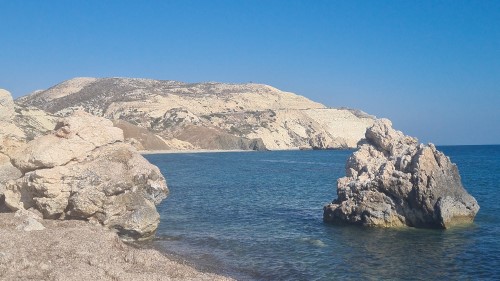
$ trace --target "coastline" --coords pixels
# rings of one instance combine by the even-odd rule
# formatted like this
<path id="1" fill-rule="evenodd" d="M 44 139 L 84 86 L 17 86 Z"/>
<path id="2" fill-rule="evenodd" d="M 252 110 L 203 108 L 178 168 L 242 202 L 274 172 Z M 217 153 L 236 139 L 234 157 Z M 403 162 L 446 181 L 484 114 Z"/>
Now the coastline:
<path id="1" fill-rule="evenodd" d="M 236 152 L 255 152 L 255 150 L 215 150 L 201 149 L 197 149 L 195 150 L 142 150 L 138 151 L 141 155 L 158 154 L 169 154 L 188 153 L 215 153 Z"/>
<path id="2" fill-rule="evenodd" d="M 206 149 L 184 150 L 141 150 L 137 151 L 142 155 L 159 154 L 179 154 L 200 153 L 218 153 L 239 152 L 256 152 L 277 151 L 297 151 L 302 149 L 298 148 L 283 149 L 279 150 L 212 150 Z"/>
<path id="3" fill-rule="evenodd" d="M 137 150 L 141 155 L 162 154 L 178 154 L 201 153 L 218 153 L 239 152 L 269 152 L 292 151 L 306 151 L 337 150 L 353 150 L 358 148 L 346 148 L 324 149 L 301 148 L 299 147 L 292 147 L 285 149 L 279 149 L 257 150 L 216 150 L 204 149 L 182 150 Z"/>

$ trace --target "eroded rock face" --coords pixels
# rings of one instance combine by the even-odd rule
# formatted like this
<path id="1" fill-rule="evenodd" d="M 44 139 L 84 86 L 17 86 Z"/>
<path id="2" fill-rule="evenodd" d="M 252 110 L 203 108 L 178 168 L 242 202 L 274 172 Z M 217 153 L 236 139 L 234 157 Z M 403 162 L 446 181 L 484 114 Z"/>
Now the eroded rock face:
<path id="1" fill-rule="evenodd" d="M 3 185 L 4 205 L 12 211 L 27 209 L 39 211 L 45 219 L 81 219 L 96 222 L 114 229 L 125 238 L 141 239 L 152 235 L 158 226 L 159 218 L 155 205 L 165 198 L 168 192 L 165 180 L 157 167 L 151 164 L 136 151 L 131 145 L 123 143 L 123 131 L 113 126 L 111 121 L 82 112 L 75 112 L 72 116 L 59 120 L 53 132 L 29 142 L 8 158 L 0 154 L 0 177 Z"/>
<path id="2" fill-rule="evenodd" d="M 406 226 L 437 228 L 448 228 L 456 224 L 472 222 L 479 209 L 478 202 L 463 188 L 457 166 L 452 163 L 449 158 L 439 151 L 431 144 L 427 145 L 419 144 L 417 140 L 393 129 L 390 121 L 386 119 L 379 119 L 366 132 L 367 144 L 363 144 L 348 160 L 346 166 L 346 177 L 340 178 L 337 184 L 337 192 L 338 198 L 324 208 L 324 221 L 329 222 L 344 222 L 369 226 L 393 227 Z"/>

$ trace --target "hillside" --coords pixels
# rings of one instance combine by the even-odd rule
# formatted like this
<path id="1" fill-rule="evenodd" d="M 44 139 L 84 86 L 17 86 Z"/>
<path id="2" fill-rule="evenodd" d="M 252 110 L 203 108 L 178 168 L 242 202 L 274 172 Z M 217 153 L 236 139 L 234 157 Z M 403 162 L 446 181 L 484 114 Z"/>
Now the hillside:
<path id="1" fill-rule="evenodd" d="M 274 149 L 313 148 L 317 149 L 352 148 L 363 138 L 366 128 L 373 123 L 374 118 L 358 110 L 329 108 L 299 95 L 282 91 L 267 85 L 255 84 L 189 83 L 143 79 L 119 78 L 74 78 L 43 91 L 38 91 L 17 100 L 18 104 L 35 106 L 54 114 L 64 116 L 76 109 L 82 109 L 93 114 L 115 120 L 115 124 L 124 130 L 127 137 L 141 149 L 151 150 L 164 149 Z"/>

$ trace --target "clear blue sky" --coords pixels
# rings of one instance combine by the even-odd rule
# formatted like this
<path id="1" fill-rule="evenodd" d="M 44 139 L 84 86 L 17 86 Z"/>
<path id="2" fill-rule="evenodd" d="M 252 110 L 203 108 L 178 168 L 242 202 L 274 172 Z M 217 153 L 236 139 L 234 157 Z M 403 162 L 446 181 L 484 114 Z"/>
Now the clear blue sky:
<path id="1" fill-rule="evenodd" d="M 100 77 L 123 76 L 186 81 L 257 82 L 300 94 L 333 107 L 347 106 L 361 109 L 371 114 L 391 119 L 395 127 L 426 142 L 441 144 L 500 144 L 500 1 L 292 1 L 231 1 L 22 1 L 0 0 L 0 87 L 10 90 L 17 98 L 37 89 L 43 89 L 68 79 L 80 76 Z"/>

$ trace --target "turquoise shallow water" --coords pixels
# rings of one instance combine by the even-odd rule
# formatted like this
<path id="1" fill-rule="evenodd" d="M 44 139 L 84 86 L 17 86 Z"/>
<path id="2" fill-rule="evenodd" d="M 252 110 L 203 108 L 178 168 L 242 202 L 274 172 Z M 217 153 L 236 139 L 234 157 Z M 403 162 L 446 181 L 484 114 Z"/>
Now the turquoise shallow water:
<path id="1" fill-rule="evenodd" d="M 459 167 L 464 185 L 479 202 L 481 209 L 473 225 L 449 230 L 398 229 L 370 229 L 351 226 L 335 226 L 322 223 L 322 206 L 335 198 L 335 180 L 344 175 L 344 164 L 351 151 L 306 151 L 227 153 L 173 154 L 145 156 L 153 163 L 158 165 L 168 180 L 170 195 L 159 207 L 161 221 L 154 246 L 179 259 L 195 265 L 203 270 L 224 274 L 242 280 L 476 280 L 500 280 L 500 179 L 500 146 L 451 146 L 440 147 Z"/>

